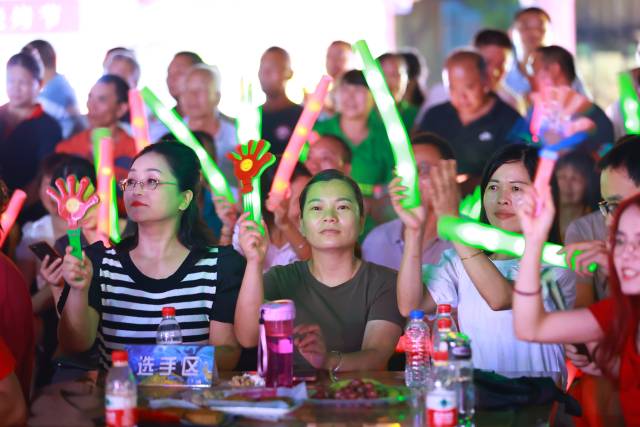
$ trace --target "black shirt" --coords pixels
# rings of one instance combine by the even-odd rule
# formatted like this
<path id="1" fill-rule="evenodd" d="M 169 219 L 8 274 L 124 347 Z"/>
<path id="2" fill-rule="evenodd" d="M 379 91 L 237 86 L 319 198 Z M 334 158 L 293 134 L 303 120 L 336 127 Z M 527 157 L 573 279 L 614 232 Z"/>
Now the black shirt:
<path id="1" fill-rule="evenodd" d="M 275 111 L 265 111 L 261 106 L 262 126 L 261 137 L 271 143 L 271 152 L 276 155 L 283 153 L 301 114 L 304 108 L 299 105 L 292 105 L 283 109 Z"/>
<path id="2" fill-rule="evenodd" d="M 433 132 L 448 141 L 453 150 L 457 161 L 459 173 L 465 173 L 477 176 L 481 175 L 484 167 L 491 156 L 502 146 L 512 142 L 526 142 L 529 136 L 525 120 L 511 107 L 494 95 L 495 103 L 492 109 L 485 115 L 466 125 L 462 125 L 456 110 L 450 102 L 437 105 L 427 111 L 418 128 L 419 130 Z"/>
<path id="3" fill-rule="evenodd" d="M 580 144 L 579 149 L 591 153 L 597 152 L 604 144 L 614 144 L 614 131 L 612 123 L 603 110 L 595 104 L 592 104 L 591 108 L 583 115 L 592 120 L 595 124 L 596 128 L 585 141 Z"/>

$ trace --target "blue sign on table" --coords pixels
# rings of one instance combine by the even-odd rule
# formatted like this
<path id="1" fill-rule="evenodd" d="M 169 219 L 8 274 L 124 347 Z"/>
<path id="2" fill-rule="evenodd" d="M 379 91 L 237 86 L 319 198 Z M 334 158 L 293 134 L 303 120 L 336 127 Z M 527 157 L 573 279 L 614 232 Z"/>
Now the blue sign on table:
<path id="1" fill-rule="evenodd" d="M 129 357 L 129 363 L 139 386 L 172 386 L 195 387 L 210 387 L 217 378 L 214 356 L 215 351 L 213 346 L 207 345 L 197 345 L 180 344 L 176 345 L 130 345 L 125 347 Z"/>

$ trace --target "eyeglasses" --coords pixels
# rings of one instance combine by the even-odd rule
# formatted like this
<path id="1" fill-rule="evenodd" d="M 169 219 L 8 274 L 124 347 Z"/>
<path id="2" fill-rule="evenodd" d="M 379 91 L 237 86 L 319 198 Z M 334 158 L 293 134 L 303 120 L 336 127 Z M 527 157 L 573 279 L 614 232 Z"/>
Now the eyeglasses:
<path id="1" fill-rule="evenodd" d="M 130 178 L 124 179 L 120 182 L 120 186 L 123 191 L 135 191 L 135 187 L 139 185 L 141 190 L 143 190 L 146 188 L 150 190 L 154 190 L 160 185 L 178 185 L 174 182 L 162 182 L 157 179 L 153 178 L 149 178 L 143 181 L 140 181 Z"/>
<path id="2" fill-rule="evenodd" d="M 619 205 L 619 203 L 615 202 L 609 202 L 605 200 L 601 200 L 603 201 L 598 202 L 598 207 L 602 215 L 606 217 L 606 216 L 611 215 L 613 214 Z"/>

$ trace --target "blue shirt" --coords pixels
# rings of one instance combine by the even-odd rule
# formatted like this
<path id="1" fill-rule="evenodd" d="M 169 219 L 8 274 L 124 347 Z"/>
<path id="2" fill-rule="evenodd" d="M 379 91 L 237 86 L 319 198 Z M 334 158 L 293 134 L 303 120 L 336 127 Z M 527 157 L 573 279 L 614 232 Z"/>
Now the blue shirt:
<path id="1" fill-rule="evenodd" d="M 82 123 L 79 115 L 76 96 L 74 91 L 64 76 L 57 74 L 44 86 L 37 99 L 47 114 L 54 118 L 59 124 L 61 128 L 63 139 L 67 139 L 73 134 L 83 129 Z M 71 111 L 75 112 L 73 115 Z"/>

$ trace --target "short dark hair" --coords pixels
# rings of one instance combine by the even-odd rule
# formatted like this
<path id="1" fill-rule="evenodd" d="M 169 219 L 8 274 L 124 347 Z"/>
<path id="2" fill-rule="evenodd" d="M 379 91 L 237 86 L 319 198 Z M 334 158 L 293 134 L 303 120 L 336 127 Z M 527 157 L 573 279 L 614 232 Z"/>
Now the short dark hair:
<path id="1" fill-rule="evenodd" d="M 128 83 L 123 79 L 119 76 L 111 74 L 106 74 L 99 78 L 96 83 L 108 84 L 113 85 L 115 90 L 118 103 L 128 103 L 128 92 L 130 88 Z"/>
<path id="2" fill-rule="evenodd" d="M 428 145 L 432 146 L 437 149 L 441 157 L 446 160 L 455 159 L 455 156 L 453 150 L 450 145 L 447 141 L 436 134 L 431 132 L 419 132 L 411 137 L 411 143 L 413 146 L 420 145 Z"/>
<path id="3" fill-rule="evenodd" d="M 140 66 L 138 62 L 135 57 L 129 54 L 115 53 L 110 57 L 108 62 L 106 65 L 107 69 L 115 60 L 123 61 L 127 63 L 131 66 L 133 70 L 134 78 L 136 82 L 139 80 L 141 71 Z"/>
<path id="4" fill-rule="evenodd" d="M 530 145 L 519 143 L 511 143 L 503 146 L 490 158 L 486 164 L 482 174 L 480 186 L 481 196 L 481 201 L 483 201 L 486 188 L 491 178 L 498 168 L 505 164 L 511 163 L 522 162 L 532 182 L 533 181 L 539 160 L 538 148 Z M 561 239 L 559 230 L 558 215 L 556 215 L 549 234 L 549 240 L 556 243 L 560 243 Z M 559 193 L 555 175 L 552 175 L 551 182 L 550 181 L 555 206 L 558 206 Z M 483 203 L 481 204 L 480 222 L 489 223 Z"/>
<path id="5" fill-rule="evenodd" d="M 76 156 L 66 153 L 56 153 L 54 152 L 43 159 L 40 165 L 37 180 L 38 183 L 44 177 L 53 175 L 58 166 L 69 160 L 69 158 Z"/>
<path id="6" fill-rule="evenodd" d="M 50 185 L 55 187 L 55 181 L 59 178 L 66 180 L 67 176 L 73 175 L 79 180 L 84 177 L 88 178 L 95 188 L 97 184 L 95 166 L 88 160 L 82 157 L 73 155 L 69 155 L 60 161 L 54 169 L 51 175 Z"/>
<path id="7" fill-rule="evenodd" d="M 343 46 L 349 49 L 351 49 L 351 44 L 345 41 L 341 40 L 336 40 L 330 43 L 329 47 L 336 46 Z"/>
<path id="8" fill-rule="evenodd" d="M 540 59 L 546 64 L 557 64 L 567 79 L 572 83 L 576 77 L 576 72 L 573 55 L 561 46 L 553 45 L 551 46 L 539 47 L 535 51 L 540 54 Z"/>
<path id="9" fill-rule="evenodd" d="M 398 54 L 404 58 L 404 60 L 407 66 L 407 74 L 410 79 L 414 79 L 420 76 L 424 60 L 415 48 L 410 50 L 404 50 Z"/>
<path id="10" fill-rule="evenodd" d="M 56 69 L 56 54 L 54 49 L 52 45 L 48 42 L 44 40 L 38 39 L 30 42 L 23 48 L 30 49 L 35 49 L 38 53 L 40 57 L 45 68 L 52 69 Z"/>
<path id="11" fill-rule="evenodd" d="M 167 163 L 178 184 L 178 191 L 183 192 L 189 190 L 193 192 L 193 199 L 187 208 L 183 211 L 180 221 L 177 237 L 181 244 L 191 250 L 205 250 L 214 244 L 216 238 L 204 222 L 200 214 L 198 203 L 201 189 L 201 181 L 200 164 L 198 158 L 192 149 L 181 143 L 159 142 L 145 147 L 141 152 L 137 154 L 132 163 L 140 157 L 153 152 L 163 157 Z M 134 231 L 132 236 L 123 240 L 118 246 L 124 249 L 131 249 L 136 246 L 138 237 L 137 226 L 133 226 Z"/>
<path id="12" fill-rule="evenodd" d="M 525 14 L 532 13 L 538 14 L 543 16 L 549 21 L 547 22 L 551 22 L 551 18 L 549 14 L 543 9 L 538 7 L 529 7 L 518 10 L 514 15 L 513 21 L 515 22 L 516 21 Z"/>
<path id="13" fill-rule="evenodd" d="M 191 51 L 180 51 L 174 55 L 174 58 L 179 57 L 185 57 L 189 59 L 191 61 L 192 65 L 200 64 L 204 63 L 204 62 L 200 56 L 196 53 Z"/>
<path id="14" fill-rule="evenodd" d="M 341 137 L 337 135 L 333 134 L 323 134 L 318 138 L 327 138 L 331 139 L 336 142 L 339 146 L 342 153 L 342 159 L 345 164 L 351 164 L 352 160 L 352 153 L 351 149 L 345 140 Z"/>
<path id="15" fill-rule="evenodd" d="M 488 74 L 486 62 L 483 56 L 475 50 L 465 49 L 456 50 L 448 56 L 445 62 L 445 67 L 448 67 L 451 63 L 461 61 L 468 61 L 474 64 L 477 69 L 483 78 L 488 78 Z"/>
<path id="16" fill-rule="evenodd" d="M 264 55 L 270 53 L 275 53 L 283 56 L 288 63 L 292 62 L 291 61 L 289 53 L 283 48 L 278 46 L 272 46 L 268 48 L 267 48 L 263 54 Z"/>
<path id="17" fill-rule="evenodd" d="M 473 40 L 473 45 L 475 48 L 479 48 L 487 46 L 498 46 L 507 49 L 512 49 L 513 46 L 509 37 L 505 31 L 494 29 L 483 29 L 476 33 Z"/>
<path id="18" fill-rule="evenodd" d="M 600 170 L 624 168 L 636 186 L 640 186 L 640 135 L 626 135 L 617 141 L 614 145 L 605 155 L 600 161 L 598 165 Z"/>
<path id="19" fill-rule="evenodd" d="M 361 218 L 365 216 L 364 209 L 364 202 L 362 193 L 357 183 L 350 177 L 335 169 L 328 169 L 318 173 L 311 178 L 301 193 L 299 201 L 300 212 L 302 217 L 304 213 L 304 207 L 308 192 L 312 185 L 322 182 L 326 182 L 336 180 L 347 183 L 354 193 L 359 209 L 359 215 Z"/>
<path id="20" fill-rule="evenodd" d="M 395 59 L 399 60 L 402 64 L 404 64 L 405 68 L 408 68 L 407 65 L 406 61 L 403 55 L 396 53 L 390 52 L 388 52 L 381 55 L 376 59 L 381 66 L 383 62 L 390 59 Z"/>
<path id="21" fill-rule="evenodd" d="M 350 70 L 344 73 L 340 79 L 340 85 L 347 84 L 361 86 L 366 87 L 368 90 L 368 85 L 362 71 L 353 69 L 355 70 Z"/>
<path id="22" fill-rule="evenodd" d="M 8 60 L 7 64 L 7 68 L 14 66 L 19 66 L 26 69 L 32 76 L 35 80 L 42 81 L 43 77 L 43 71 L 40 62 L 36 60 L 32 54 L 23 52 L 21 52 L 14 55 Z"/>

